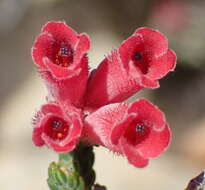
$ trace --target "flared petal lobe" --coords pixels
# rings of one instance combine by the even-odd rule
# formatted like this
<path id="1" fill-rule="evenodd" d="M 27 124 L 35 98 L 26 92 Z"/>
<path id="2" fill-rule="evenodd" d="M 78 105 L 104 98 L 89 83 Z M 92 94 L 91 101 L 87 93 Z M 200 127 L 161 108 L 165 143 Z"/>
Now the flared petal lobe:
<path id="1" fill-rule="evenodd" d="M 74 149 L 76 146 L 80 138 L 83 125 L 82 124 L 82 120 L 80 111 L 73 107 L 67 108 L 62 109 L 60 106 L 55 103 L 51 103 L 49 104 L 43 105 L 40 110 L 36 115 L 34 118 L 33 123 L 34 127 L 33 132 L 33 138 L 32 136 L 33 141 L 36 146 L 41 146 L 46 145 L 51 148 L 55 150 L 57 152 L 68 152 Z"/>
<path id="2" fill-rule="evenodd" d="M 176 55 L 173 50 L 168 49 L 168 41 L 166 37 L 161 33 L 159 31 L 144 27 L 136 30 L 133 35 L 123 42 L 119 49 L 119 53 L 123 63 L 127 67 L 134 66 L 136 70 L 133 72 L 139 72 L 141 77 L 140 78 L 140 82 L 143 87 L 154 88 L 159 87 L 158 80 L 165 76 L 169 72 L 174 70 L 176 63 Z"/>
<path id="3" fill-rule="evenodd" d="M 128 98 L 133 95 L 140 90 L 144 88 L 150 88 L 154 89 L 159 87 L 159 82 L 158 80 L 165 76 L 169 71 L 173 71 L 175 67 L 176 63 L 176 55 L 173 50 L 168 49 L 168 43 L 167 39 L 163 34 L 158 31 L 148 28 L 140 28 L 135 31 L 133 35 L 131 36 L 121 44 L 117 50 L 112 52 L 111 55 L 107 56 L 93 73 L 90 77 L 88 85 L 87 96 L 86 101 L 88 106 L 95 106 L 97 107 L 111 103 L 119 102 L 124 100 Z"/>
<path id="4" fill-rule="evenodd" d="M 99 144 L 104 146 L 113 151 L 126 156 L 129 162 L 137 167 L 145 167 L 148 163 L 149 158 L 155 157 L 162 153 L 166 148 L 170 141 L 170 130 L 167 123 L 163 113 L 155 106 L 149 103 L 146 99 L 141 99 L 131 104 L 121 103 L 117 103 L 104 106 L 85 118 L 85 126 L 83 132 L 84 140 L 92 144 Z"/>
<path id="5" fill-rule="evenodd" d="M 130 164 L 134 165 L 134 166 L 139 168 L 143 168 L 147 166 L 149 162 L 149 159 L 146 158 L 141 156 L 138 151 L 136 151 L 135 147 L 131 146 L 130 147 L 128 143 L 127 143 L 125 139 L 122 139 L 121 141 L 122 145 L 120 146 L 122 146 L 123 154 L 126 155 L 127 158 Z"/>
<path id="6" fill-rule="evenodd" d="M 37 66 L 42 77 L 44 79 L 49 92 L 50 92 L 51 97 L 60 102 L 68 104 L 72 104 L 76 106 L 80 106 L 83 102 L 83 98 L 86 88 L 88 76 L 88 67 L 87 52 L 90 47 L 90 42 L 89 37 L 85 34 L 78 34 L 63 22 L 48 22 L 42 29 L 41 33 L 36 39 L 33 46 L 32 51 L 32 56 L 34 61 Z M 78 86 L 68 85 L 72 83 L 78 84 Z"/>

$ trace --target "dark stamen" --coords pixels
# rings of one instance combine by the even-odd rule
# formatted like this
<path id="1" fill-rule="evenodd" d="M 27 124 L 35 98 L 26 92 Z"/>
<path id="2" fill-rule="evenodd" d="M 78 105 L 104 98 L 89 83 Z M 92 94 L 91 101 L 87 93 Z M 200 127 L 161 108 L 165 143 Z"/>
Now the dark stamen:
<path id="1" fill-rule="evenodd" d="M 144 125 L 139 123 L 136 125 L 136 132 L 141 132 L 139 133 L 144 132 Z"/>
<path id="2" fill-rule="evenodd" d="M 64 56 L 68 56 L 68 48 L 64 47 L 63 47 L 61 48 L 60 49 L 60 55 Z"/>
<path id="3" fill-rule="evenodd" d="M 52 123 L 52 128 L 54 129 L 58 129 L 62 124 L 59 120 L 53 120 Z"/>
<path id="4" fill-rule="evenodd" d="M 138 61 L 142 59 L 142 54 L 139 52 L 138 52 L 134 55 L 134 59 Z"/>

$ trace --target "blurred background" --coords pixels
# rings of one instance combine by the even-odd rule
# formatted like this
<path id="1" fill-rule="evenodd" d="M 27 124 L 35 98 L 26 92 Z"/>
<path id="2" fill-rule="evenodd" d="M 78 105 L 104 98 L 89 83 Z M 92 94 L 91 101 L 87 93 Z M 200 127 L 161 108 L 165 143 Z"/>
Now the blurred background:
<path id="1" fill-rule="evenodd" d="M 38 35 L 43 24 L 50 20 L 63 20 L 77 31 L 89 33 L 93 46 L 89 52 L 90 63 L 93 68 L 113 49 L 119 46 L 121 42 L 134 32 L 137 27 L 147 26 L 161 30 L 169 39 L 170 47 L 175 50 L 178 56 L 178 64 L 175 72 L 170 73 L 167 77 L 161 80 L 161 88 L 153 91 L 146 90 L 138 95 L 146 97 L 155 103 L 165 112 L 173 132 L 173 140 L 167 152 L 158 158 L 151 160 L 150 165 L 144 169 L 137 169 L 127 164 L 127 160 L 117 156 L 102 147 L 96 148 L 96 161 L 95 166 L 97 173 L 97 182 L 106 185 L 109 190 L 132 190 L 139 189 L 143 190 L 154 189 L 184 189 L 189 179 L 198 174 L 205 166 L 205 63 L 205 1 L 196 0 L 107 0 L 102 1 L 98 0 L 0 0 L 0 62 L 1 66 L 0 75 L 0 179 L 0 186 L 2 190 L 18 189 L 23 190 L 49 190 L 46 183 L 48 163 L 57 159 L 57 155 L 46 148 L 35 148 L 31 141 L 32 128 L 31 119 L 34 113 L 45 100 L 44 98 L 47 93 L 31 59 L 30 52 L 34 39 Z"/>

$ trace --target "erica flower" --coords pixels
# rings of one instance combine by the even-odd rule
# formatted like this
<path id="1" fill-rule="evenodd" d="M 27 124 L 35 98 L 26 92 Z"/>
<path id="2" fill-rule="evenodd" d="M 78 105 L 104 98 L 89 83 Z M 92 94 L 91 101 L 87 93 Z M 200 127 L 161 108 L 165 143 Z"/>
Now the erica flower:
<path id="1" fill-rule="evenodd" d="M 99 144 L 104 146 L 115 152 L 125 155 L 131 164 L 135 165 L 137 167 L 145 167 L 148 163 L 149 158 L 155 157 L 162 153 L 168 145 L 170 140 L 170 131 L 164 115 L 158 108 L 150 103 L 146 99 L 141 99 L 131 104 L 117 103 L 108 105 L 103 107 L 99 109 L 95 112 L 90 115 L 85 119 L 86 125 L 84 128 L 84 132 L 85 140 L 93 144 Z"/>
<path id="2" fill-rule="evenodd" d="M 112 52 L 109 56 L 105 58 L 95 71 L 93 73 L 90 78 L 88 86 L 87 99 L 87 106 L 99 106 L 115 102 L 119 102 L 126 99 L 131 96 L 138 91 L 145 87 L 152 88 L 156 88 L 160 86 L 158 80 L 165 76 L 169 71 L 173 71 L 175 67 L 176 63 L 176 56 L 174 52 L 168 48 L 168 42 L 165 36 L 159 32 L 155 30 L 147 28 L 141 28 L 136 30 L 133 35 L 123 42 L 117 50 Z"/>
<path id="3" fill-rule="evenodd" d="M 158 108 L 147 101 L 148 100 L 141 99 L 131 104 L 123 103 L 114 103 L 123 101 L 138 91 L 146 87 L 151 88 L 157 88 L 159 85 L 159 80 L 175 68 L 176 60 L 176 56 L 174 52 L 168 48 L 168 43 L 166 37 L 158 31 L 147 28 L 141 28 L 135 31 L 135 33 L 121 44 L 118 49 L 114 50 L 110 55 L 106 57 L 96 69 L 89 73 L 88 66 L 87 52 L 90 46 L 90 42 L 87 34 L 78 34 L 63 22 L 49 22 L 43 28 L 40 34 L 35 41 L 32 51 L 33 60 L 37 66 L 42 77 L 45 81 L 49 93 L 48 100 L 48 104 L 42 106 L 34 120 L 33 141 L 36 146 L 41 146 L 46 145 L 58 152 L 68 152 L 74 149 L 79 142 L 82 141 L 90 145 L 98 144 L 104 146 L 113 151 L 126 156 L 129 162 L 137 167 L 145 167 L 148 163 L 149 159 L 157 156 L 163 152 L 169 144 L 170 138 L 170 131 L 164 115 Z"/>
<path id="4" fill-rule="evenodd" d="M 78 34 L 64 23 L 62 22 L 48 22 L 42 29 L 41 34 L 37 37 L 32 50 L 32 56 L 35 63 L 39 69 L 41 75 L 44 79 L 49 92 L 50 97 L 54 98 L 61 102 L 66 103 L 72 104 L 78 106 L 82 103 L 84 93 L 86 89 L 87 80 L 88 76 L 88 63 L 86 51 L 90 48 L 90 42 L 88 36 L 85 34 Z"/>
<path id="5" fill-rule="evenodd" d="M 81 135 L 82 126 L 80 114 L 78 110 L 73 108 L 68 109 L 68 108 L 61 109 L 57 104 L 51 103 L 52 104 L 47 104 L 42 106 L 40 110 L 36 115 L 33 121 L 34 128 L 33 135 L 33 142 L 34 142 L 36 146 L 41 146 L 46 145 L 51 148 L 52 148 L 57 152 L 66 152 L 70 151 L 74 149 Z"/>

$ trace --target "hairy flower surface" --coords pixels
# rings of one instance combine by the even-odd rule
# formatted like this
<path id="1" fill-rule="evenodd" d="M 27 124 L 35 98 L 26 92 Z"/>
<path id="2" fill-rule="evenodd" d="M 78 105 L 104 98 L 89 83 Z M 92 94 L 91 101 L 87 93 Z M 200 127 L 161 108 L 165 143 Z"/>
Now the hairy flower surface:
<path id="1" fill-rule="evenodd" d="M 84 93 L 85 93 L 88 76 L 88 63 L 86 51 L 90 48 L 90 42 L 89 37 L 85 34 L 78 34 L 72 29 L 63 22 L 48 22 L 42 29 L 41 33 L 36 39 L 32 49 L 32 56 L 34 61 L 37 66 L 42 77 L 45 81 L 49 92 L 49 97 L 56 99 L 61 102 L 71 104 L 78 106 L 82 104 Z"/>
<path id="2" fill-rule="evenodd" d="M 155 157 L 162 153 L 166 148 L 170 141 L 170 131 L 164 115 L 158 108 L 144 99 L 141 99 L 131 104 L 117 103 L 108 105 L 101 108 L 94 112 L 85 119 L 84 136 L 85 140 L 93 144 L 99 144 L 104 146 L 115 152 L 125 155 L 131 164 L 135 165 L 137 167 L 145 167 L 148 163 L 148 159 Z"/>
<path id="3" fill-rule="evenodd" d="M 33 120 L 34 129 L 33 134 L 33 141 L 36 146 L 41 146 L 46 145 L 51 148 L 52 148 L 57 152 L 67 152 L 73 150 L 78 142 L 81 135 L 82 127 L 82 123 L 80 114 L 79 110 L 70 107 L 70 108 L 61 109 L 58 104 L 51 103 L 50 104 L 46 104 L 41 107 L 40 112 L 39 110 Z"/>
<path id="4" fill-rule="evenodd" d="M 113 52 L 108 57 L 107 56 L 93 73 L 90 78 L 88 86 L 87 98 L 86 100 L 88 106 L 98 106 L 105 105 L 109 103 L 118 102 L 122 101 L 128 98 L 138 91 L 145 87 L 150 88 L 155 88 L 159 87 L 159 83 L 158 79 L 160 79 L 166 75 L 169 71 L 173 71 L 175 67 L 176 63 L 176 56 L 174 52 L 168 48 L 168 42 L 165 36 L 159 32 L 155 30 L 147 28 L 140 28 L 135 31 L 133 35 L 123 42 L 117 50 Z"/>
<path id="5" fill-rule="evenodd" d="M 159 87 L 159 80 L 175 68 L 176 60 L 176 56 L 174 52 L 168 48 L 168 43 L 166 37 L 158 31 L 147 28 L 141 28 L 137 30 L 115 50 L 110 53 L 101 63 L 101 64 L 89 74 L 88 65 L 87 52 L 90 47 L 90 42 L 87 34 L 78 34 L 63 22 L 48 22 L 42 29 L 41 33 L 36 39 L 32 49 L 32 53 L 33 59 L 48 89 L 48 104 L 43 105 L 36 115 L 34 119 L 33 141 L 36 146 L 41 146 L 46 145 L 58 152 L 68 152 L 74 149 L 79 142 L 82 141 L 91 145 L 102 145 L 113 151 L 126 156 L 129 162 L 137 167 L 145 167 L 148 163 L 149 159 L 157 156 L 163 152 L 169 144 L 170 138 L 170 130 L 163 113 L 155 106 L 143 98 L 131 104 L 121 102 L 131 96 L 138 91 L 146 87 L 151 88 L 155 88 Z"/>

